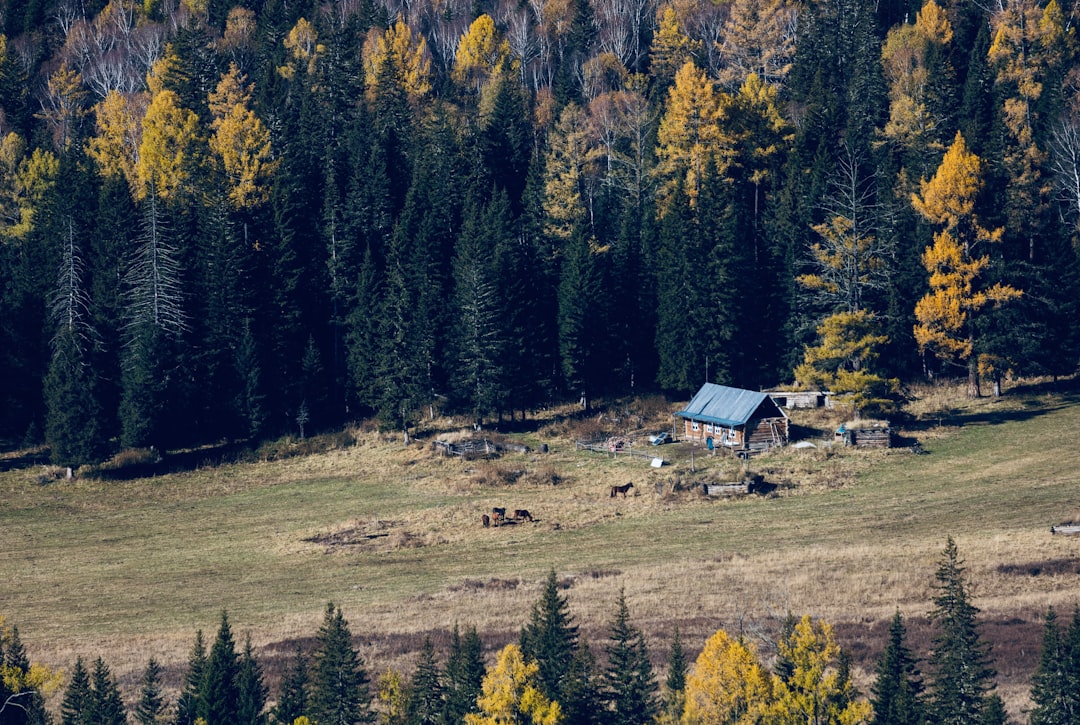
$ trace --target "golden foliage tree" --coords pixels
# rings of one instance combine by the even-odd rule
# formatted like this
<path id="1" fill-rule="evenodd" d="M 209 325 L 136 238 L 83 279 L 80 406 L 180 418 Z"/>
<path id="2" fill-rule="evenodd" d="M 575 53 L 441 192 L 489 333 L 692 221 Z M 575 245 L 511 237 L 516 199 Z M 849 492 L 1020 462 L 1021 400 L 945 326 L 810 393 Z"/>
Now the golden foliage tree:
<path id="1" fill-rule="evenodd" d="M 273 157 L 269 131 L 250 107 L 251 87 L 243 85 L 245 79 L 234 62 L 209 97 L 209 107 L 213 117 L 212 125 L 213 133 L 209 141 L 210 148 L 220 163 L 229 184 L 229 200 L 235 208 L 250 209 L 265 203 L 269 196 L 270 181 L 280 162 Z"/>
<path id="2" fill-rule="evenodd" d="M 319 60 L 325 51 L 325 47 L 318 42 L 318 32 L 312 23 L 302 16 L 284 37 L 283 44 L 290 54 L 290 64 L 278 68 L 278 73 L 283 77 L 289 79 L 293 78 L 298 70 L 303 70 L 309 75 L 314 74 Z"/>
<path id="3" fill-rule="evenodd" d="M 59 171 L 59 159 L 50 152 L 38 147 L 28 154 L 25 141 L 13 131 L 0 140 L 0 239 L 17 240 L 25 239 L 34 229 L 35 217 L 46 194 L 56 182 Z"/>
<path id="4" fill-rule="evenodd" d="M 690 38 L 681 27 L 678 13 L 672 5 L 665 5 L 659 14 L 658 26 L 652 44 L 650 52 L 651 59 L 650 66 L 651 75 L 662 83 L 669 83 L 674 80 L 676 73 L 700 51 L 700 42 Z"/>
<path id="5" fill-rule="evenodd" d="M 857 697 L 857 693 L 841 663 L 841 650 L 835 640 L 831 625 L 823 621 L 815 622 L 806 614 L 794 627 L 790 634 L 778 643 L 778 655 L 788 668 L 786 673 L 774 679 L 774 698 L 770 721 L 780 725 L 855 725 L 868 722 L 873 710 L 866 700 Z"/>
<path id="6" fill-rule="evenodd" d="M 79 73 L 69 68 L 66 62 L 62 62 L 60 67 L 48 78 L 45 95 L 42 100 L 42 110 L 37 116 L 45 121 L 50 130 L 55 147 L 59 150 L 67 149 L 82 120 L 88 114 L 84 104 L 86 96 Z"/>
<path id="7" fill-rule="evenodd" d="M 363 50 L 366 90 L 369 101 L 373 101 L 378 91 L 379 80 L 387 60 L 391 59 L 399 70 L 403 88 L 412 103 L 419 104 L 431 91 L 431 60 L 424 37 L 411 29 L 399 13 L 395 24 L 383 32 L 373 31 L 365 41 Z"/>
<path id="8" fill-rule="evenodd" d="M 939 116 L 940 109 L 932 108 L 928 100 L 928 86 L 931 70 L 927 65 L 927 59 L 931 46 L 944 47 L 952 41 L 953 31 L 943 9 L 932 0 L 928 1 L 918 13 L 914 25 L 900 24 L 890 30 L 882 49 L 882 64 L 889 87 L 889 119 L 883 130 L 884 135 L 908 149 L 930 152 L 941 149 L 941 144 L 937 141 L 936 132 L 941 120 Z"/>
<path id="9" fill-rule="evenodd" d="M 151 188 L 162 199 L 174 199 L 187 192 L 192 170 L 197 164 L 198 152 L 199 124 L 197 115 L 192 111 L 183 107 L 176 93 L 169 90 L 160 90 L 153 96 L 142 123 L 142 134 L 136 171 L 137 182 L 136 197 L 143 200 Z"/>
<path id="10" fill-rule="evenodd" d="M 721 119 L 733 101 L 730 96 L 716 90 L 714 82 L 688 60 L 676 74 L 659 127 L 657 153 L 660 160 L 659 171 L 667 181 L 668 190 L 681 182 L 692 202 L 696 199 L 709 163 L 718 163 L 722 174 L 726 164 L 722 159 L 722 152 L 728 140 L 721 130 Z"/>
<path id="11" fill-rule="evenodd" d="M 718 630 L 706 643 L 687 679 L 682 724 L 687 725 L 746 725 L 760 722 L 768 711 L 772 698 L 772 676 L 762 665 L 753 647 L 741 639 L 733 639 L 723 630 Z"/>
<path id="12" fill-rule="evenodd" d="M 556 725 L 563 720 L 559 703 L 548 700 L 536 686 L 536 676 L 540 666 L 535 662 L 526 663 L 519 646 L 515 644 L 509 644 L 500 651 L 495 666 L 483 677 L 481 694 L 477 701 L 481 713 L 469 713 L 465 715 L 465 725 L 516 725 L 528 723 L 535 725 Z"/>
<path id="13" fill-rule="evenodd" d="M 921 195 L 912 195 L 913 208 L 928 221 L 942 227 L 935 235 L 933 244 L 925 250 L 921 262 L 930 275 L 930 290 L 916 305 L 914 334 L 920 350 L 932 352 L 942 360 L 966 367 L 968 371 L 968 395 L 979 397 L 979 377 L 975 347 L 975 319 L 989 308 L 1020 296 L 1022 291 L 999 282 L 987 284 L 983 277 L 990 264 L 989 255 L 975 252 L 984 245 L 1001 241 L 1003 229 L 987 229 L 975 215 L 975 204 L 983 183 L 981 160 L 967 149 L 962 134 L 958 133 L 933 178 L 921 182 Z"/>
<path id="14" fill-rule="evenodd" d="M 486 82 L 502 68 L 503 64 L 510 56 L 509 42 L 502 38 L 492 18 L 485 13 L 476 18 L 462 37 L 458 47 L 452 72 L 453 79 L 458 83 L 477 92 L 481 91 Z"/>
<path id="15" fill-rule="evenodd" d="M 792 66 L 795 50 L 796 6 L 787 0 L 731 0 L 728 17 L 721 29 L 720 38 L 716 41 L 721 58 L 721 67 L 718 78 L 719 83 L 733 92 L 741 86 L 752 73 L 768 85 L 781 86 Z"/>
<path id="16" fill-rule="evenodd" d="M 803 363 L 795 368 L 794 375 L 800 387 L 832 391 L 835 400 L 849 404 L 857 418 L 866 412 L 889 412 L 894 408 L 900 380 L 886 378 L 874 371 L 873 364 L 878 359 L 881 349 L 888 341 L 888 337 L 881 333 L 881 323 L 874 314 L 866 309 L 852 312 L 842 311 L 826 317 L 816 330 L 820 344 L 805 348 Z"/>
<path id="17" fill-rule="evenodd" d="M 586 218 L 588 197 L 587 178 L 587 165 L 590 158 L 586 117 L 581 108 L 572 103 L 565 107 L 551 135 L 545 163 L 544 181 L 545 185 L 544 209 L 547 221 L 546 232 L 561 242 L 568 241 L 576 226 Z"/>
<path id="18" fill-rule="evenodd" d="M 138 186 L 136 167 L 141 136 L 141 121 L 150 97 L 144 93 L 128 95 L 112 90 L 94 107 L 96 134 L 88 140 L 87 152 L 96 162 L 100 173 L 105 176 L 125 178 L 133 192 Z"/>

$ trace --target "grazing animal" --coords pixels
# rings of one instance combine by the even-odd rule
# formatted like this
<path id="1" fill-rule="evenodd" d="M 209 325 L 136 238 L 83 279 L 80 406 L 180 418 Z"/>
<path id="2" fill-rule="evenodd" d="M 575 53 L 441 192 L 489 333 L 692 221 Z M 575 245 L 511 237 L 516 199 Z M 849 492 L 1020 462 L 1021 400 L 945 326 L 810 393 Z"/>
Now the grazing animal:
<path id="1" fill-rule="evenodd" d="M 488 514 L 482 514 L 482 523 L 484 528 L 489 528 L 491 524 L 491 520 Z"/>
<path id="2" fill-rule="evenodd" d="M 499 526 L 506 518 L 506 509 L 503 507 L 493 507 L 492 512 L 492 522 L 495 527 Z"/>
<path id="3" fill-rule="evenodd" d="M 614 498 L 620 493 L 625 499 L 627 492 L 635 485 L 631 482 L 621 486 L 612 486 L 610 490 L 610 497 Z"/>
<path id="4" fill-rule="evenodd" d="M 513 518 L 517 520 L 522 520 L 532 522 L 533 518 L 529 511 L 520 509 L 513 512 Z"/>

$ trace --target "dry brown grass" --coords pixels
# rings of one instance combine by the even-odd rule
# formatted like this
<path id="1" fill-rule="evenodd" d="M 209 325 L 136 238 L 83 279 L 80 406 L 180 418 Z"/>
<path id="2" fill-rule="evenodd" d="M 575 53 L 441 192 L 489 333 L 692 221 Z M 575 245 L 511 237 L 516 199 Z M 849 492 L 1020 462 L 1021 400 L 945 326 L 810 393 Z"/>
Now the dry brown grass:
<path id="1" fill-rule="evenodd" d="M 898 609 L 909 619 L 914 648 L 924 654 L 932 630 L 926 622 L 934 566 L 949 533 L 959 542 L 987 636 L 994 640 L 1001 689 L 1014 716 L 1024 707 L 1046 606 L 1069 612 L 1080 596 L 1080 576 L 1068 563 L 1080 558 L 1080 537 L 1050 537 L 1049 526 L 1076 514 L 1075 475 L 1080 458 L 1055 432 L 1080 426 L 1080 408 L 1070 396 L 1040 390 L 1006 401 L 969 401 L 937 385 L 912 401 L 910 437 L 918 439 L 930 455 L 832 447 L 833 418 L 820 411 L 795 414 L 801 430 L 821 430 L 817 448 L 781 451 L 755 459 L 747 472 L 734 460 L 680 443 L 657 448 L 668 464 L 655 470 L 642 458 L 575 451 L 573 442 L 583 435 L 619 435 L 670 427 L 672 406 L 657 400 L 612 406 L 615 412 L 581 417 L 569 410 L 548 412 L 532 431 L 510 435 L 533 449 L 487 461 L 465 461 L 433 452 L 432 439 L 474 434 L 458 422 L 436 421 L 407 447 L 398 436 L 363 425 L 316 454 L 232 464 L 132 481 L 41 479 L 40 466 L 0 472 L 0 579 L 14 584 L 5 590 L 3 615 L 18 625 L 34 659 L 68 668 L 76 655 L 102 656 L 121 677 L 129 699 L 150 653 L 165 662 L 175 685 L 197 627 L 212 633 L 224 607 L 240 636 L 250 632 L 272 680 L 297 642 L 313 636 L 327 600 L 344 607 L 371 671 L 411 670 L 424 635 L 443 645 L 454 624 L 477 626 L 489 651 L 517 638 L 549 570 L 557 571 L 583 635 L 601 644 L 619 591 L 624 588 L 634 623 L 647 633 L 656 665 L 661 668 L 676 624 L 691 656 L 719 626 L 767 641 L 789 611 L 831 620 L 855 657 L 856 680 L 866 689 L 892 613 Z M 756 474 L 775 487 L 769 495 L 719 500 L 702 495 L 700 482 L 732 481 Z M 528 509 L 537 520 L 484 530 L 479 517 L 494 506 Z M 610 485 L 636 483 L 626 499 L 608 497 Z"/>

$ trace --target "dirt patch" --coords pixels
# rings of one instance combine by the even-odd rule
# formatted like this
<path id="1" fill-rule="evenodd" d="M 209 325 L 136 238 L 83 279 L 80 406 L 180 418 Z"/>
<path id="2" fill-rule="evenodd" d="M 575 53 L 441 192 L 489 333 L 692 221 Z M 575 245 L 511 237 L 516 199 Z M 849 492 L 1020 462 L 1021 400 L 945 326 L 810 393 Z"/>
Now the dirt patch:
<path id="1" fill-rule="evenodd" d="M 1080 560 L 1069 558 L 1057 558 L 1018 564 L 1001 564 L 996 567 L 998 573 L 1006 575 L 1038 577 L 1040 576 L 1075 575 L 1080 574 Z"/>
<path id="2" fill-rule="evenodd" d="M 392 543 L 397 544 L 402 537 L 409 538 L 408 533 L 394 530 L 401 526 L 401 522 L 381 520 L 370 522 L 351 522 L 342 528 L 327 532 L 322 532 L 303 539 L 304 542 L 321 545 L 332 551 L 343 548 L 368 545 L 383 539 L 382 543 Z"/>

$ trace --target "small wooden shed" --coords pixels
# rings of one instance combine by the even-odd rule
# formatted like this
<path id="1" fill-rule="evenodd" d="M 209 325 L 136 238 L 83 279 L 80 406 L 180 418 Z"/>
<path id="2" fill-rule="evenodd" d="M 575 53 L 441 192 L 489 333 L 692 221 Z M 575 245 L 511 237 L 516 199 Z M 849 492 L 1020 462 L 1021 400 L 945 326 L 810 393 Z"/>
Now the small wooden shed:
<path id="1" fill-rule="evenodd" d="M 712 448 L 720 447 L 735 451 L 744 450 L 760 451 L 787 444 L 789 439 L 789 417 L 767 393 L 705 383 L 683 411 L 676 413 L 676 417 L 683 419 L 683 439 L 701 441 Z"/>

